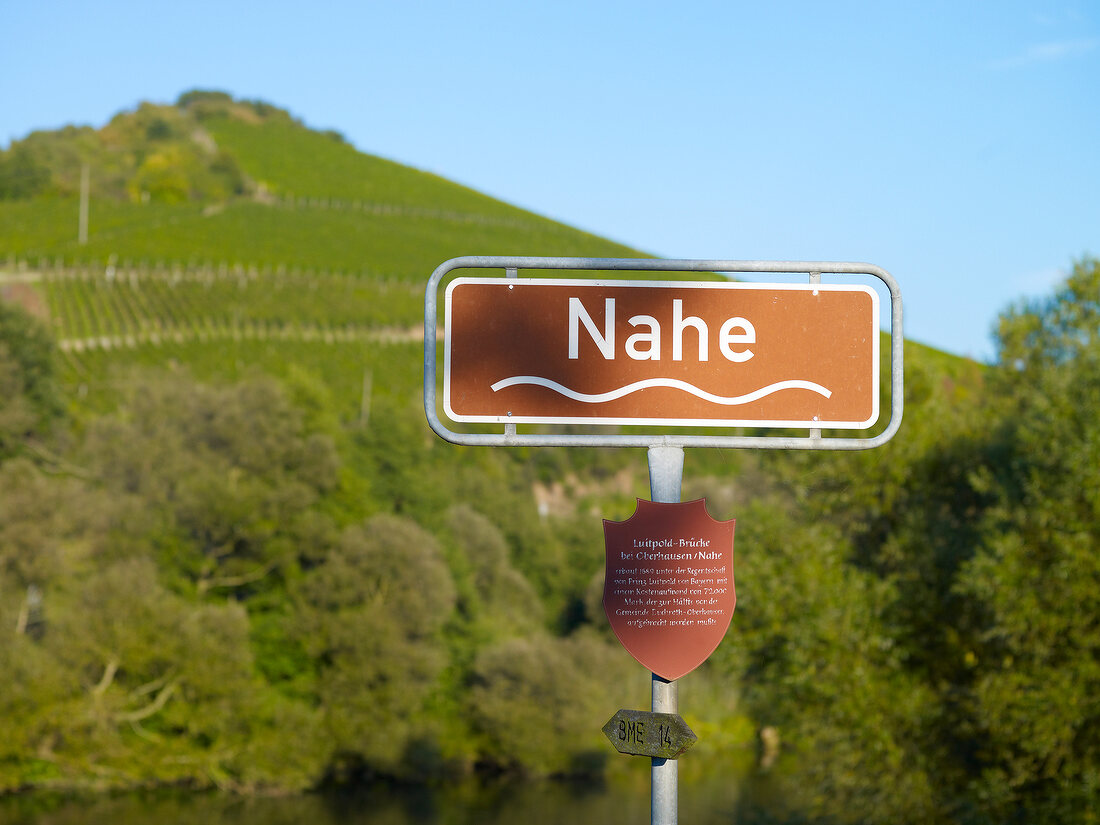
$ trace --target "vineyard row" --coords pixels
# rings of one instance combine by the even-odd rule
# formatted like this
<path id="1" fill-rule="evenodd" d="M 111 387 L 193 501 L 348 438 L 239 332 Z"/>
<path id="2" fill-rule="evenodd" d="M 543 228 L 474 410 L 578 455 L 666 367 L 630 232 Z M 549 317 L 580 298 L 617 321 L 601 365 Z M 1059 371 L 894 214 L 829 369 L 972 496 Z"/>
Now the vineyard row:
<path id="1" fill-rule="evenodd" d="M 382 344 L 406 343 L 421 340 L 424 331 L 419 328 L 383 328 L 359 326 L 334 327 L 248 323 L 219 323 L 208 319 L 203 322 L 196 322 L 116 335 L 103 335 L 59 340 L 59 349 L 64 353 L 98 350 L 134 349 L 147 345 L 182 344 L 196 341 L 202 343 L 221 341 L 269 341 L 318 342 L 330 344 L 358 342 L 372 342 Z"/>
<path id="2" fill-rule="evenodd" d="M 405 217 L 429 219 L 476 225 L 520 229 L 536 228 L 543 232 L 555 227 L 564 232 L 576 231 L 550 221 L 533 218 L 509 217 L 389 203 L 358 200 L 349 200 L 330 197 L 307 197 L 287 193 L 280 195 L 268 195 L 260 201 L 269 205 L 289 209 L 311 209 L 349 211 L 383 217 Z"/>
<path id="3" fill-rule="evenodd" d="M 0 282 L 40 282 L 46 280 L 99 279 L 135 282 L 148 279 L 207 282 L 223 280 L 282 282 L 303 285 L 318 283 L 362 283 L 401 287 L 421 291 L 422 284 L 409 282 L 397 275 L 369 270 L 353 271 L 305 268 L 292 265 L 262 265 L 221 262 L 217 263 L 204 262 L 148 261 L 133 262 L 127 259 L 119 261 L 112 255 L 108 260 L 102 261 L 43 257 L 31 260 L 8 257 L 5 264 L 0 264 Z"/>

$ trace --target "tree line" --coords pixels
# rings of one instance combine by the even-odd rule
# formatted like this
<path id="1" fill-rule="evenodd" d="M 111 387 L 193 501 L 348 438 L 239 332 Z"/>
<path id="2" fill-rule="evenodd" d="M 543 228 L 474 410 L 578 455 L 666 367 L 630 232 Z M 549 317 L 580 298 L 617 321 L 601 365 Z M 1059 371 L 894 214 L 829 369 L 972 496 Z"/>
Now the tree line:
<path id="1" fill-rule="evenodd" d="M 35 321 L 0 304 L 0 673 L 0 787 L 130 787 L 170 782 L 244 790 L 298 789 L 374 776 L 436 782 L 481 771 L 560 775 L 608 771 L 599 731 L 639 668 L 618 648 L 600 612 L 602 545 L 599 516 L 625 518 L 642 479 L 624 490 L 607 483 L 568 515 L 539 516 L 531 486 L 570 475 L 608 481 L 645 458 L 627 451 L 477 450 L 441 444 L 427 430 L 415 400 L 379 395 L 367 427 L 352 427 L 333 416 L 322 385 L 308 376 L 209 385 L 169 370 L 142 373 L 109 411 L 75 410 L 55 381 L 53 340 Z M 684 497 L 705 496 L 715 518 L 737 517 L 737 610 L 726 641 L 683 686 L 712 737 L 751 750 L 756 729 L 778 738 L 779 758 L 763 767 L 783 787 L 787 821 L 1087 822 L 1100 793 L 1100 262 L 1085 258 L 1051 297 L 1007 308 L 998 322 L 996 363 L 952 375 L 928 358 L 907 362 L 905 424 L 890 445 L 862 454 L 689 455 Z"/>

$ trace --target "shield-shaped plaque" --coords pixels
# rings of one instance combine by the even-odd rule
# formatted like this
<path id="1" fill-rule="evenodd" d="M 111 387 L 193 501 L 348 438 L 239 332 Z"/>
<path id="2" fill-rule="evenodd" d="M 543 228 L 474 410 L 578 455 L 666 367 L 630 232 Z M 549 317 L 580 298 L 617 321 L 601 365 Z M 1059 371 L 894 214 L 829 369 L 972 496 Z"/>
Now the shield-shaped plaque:
<path id="1" fill-rule="evenodd" d="M 704 500 L 679 503 L 657 503 L 639 499 L 634 515 L 625 522 L 604 521 L 606 561 L 603 605 L 616 637 L 637 661 L 665 680 L 676 680 L 696 668 L 717 648 L 729 626 L 735 606 L 733 551 L 735 520 L 717 521 L 708 514 Z"/>

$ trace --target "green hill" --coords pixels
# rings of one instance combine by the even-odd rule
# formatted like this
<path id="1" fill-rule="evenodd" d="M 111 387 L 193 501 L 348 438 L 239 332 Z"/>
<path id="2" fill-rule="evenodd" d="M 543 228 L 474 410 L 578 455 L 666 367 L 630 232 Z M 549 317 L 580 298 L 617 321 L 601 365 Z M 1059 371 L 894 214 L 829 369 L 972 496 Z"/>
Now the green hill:
<path id="1" fill-rule="evenodd" d="M 20 258 L 106 261 L 112 254 L 125 261 L 194 261 L 277 267 L 297 266 L 394 275 L 419 282 L 441 259 L 483 248 L 499 249 L 501 254 L 536 251 L 540 254 L 626 254 L 629 250 L 492 199 L 438 177 L 358 152 L 335 134 L 315 132 L 268 104 L 240 104 L 213 92 L 184 94 L 177 106 L 142 105 L 136 112 L 120 114 L 100 130 L 70 128 L 55 133 L 34 133 L 6 150 L 0 162 L 0 202 L 4 207 L 0 248 Z M 91 169 L 91 219 L 87 246 L 77 245 L 76 201 L 82 164 Z M 17 183 L 27 179 L 38 181 L 32 188 Z"/>
<path id="2" fill-rule="evenodd" d="M 440 262 L 462 254 L 634 256 L 639 253 L 422 172 L 359 152 L 336 133 L 314 131 L 274 105 L 191 91 L 172 105 L 144 104 L 104 125 L 31 134 L 0 152 L 0 635 L 0 788 L 123 788 L 172 783 L 246 791 L 299 789 L 378 776 L 433 782 L 480 772 L 621 775 L 638 765 L 609 758 L 599 728 L 618 707 L 646 707 L 649 679 L 612 638 L 600 607 L 603 518 L 625 519 L 649 489 L 642 450 L 467 449 L 439 442 L 422 420 L 420 328 L 425 280 Z M 1064 354 L 1091 337 L 1069 334 L 1039 371 L 1043 307 L 1006 315 L 1007 366 L 985 367 L 909 342 L 906 347 L 906 417 L 900 434 L 884 449 L 852 454 L 689 451 L 684 498 L 705 497 L 715 518 L 737 517 L 738 608 L 729 635 L 709 662 L 684 680 L 681 711 L 701 738 L 680 771 L 754 771 L 760 729 L 777 731 L 781 747 L 775 775 L 794 810 L 844 821 L 936 821 L 969 810 L 975 823 L 1017 807 L 1070 820 L 1095 769 L 1095 712 L 1050 720 L 1014 694 L 1016 683 L 1064 707 L 1084 707 L 1097 680 L 1067 681 L 1068 649 L 1095 656 L 1090 630 L 1058 606 L 1089 599 L 1083 549 L 1094 539 L 1081 495 L 1039 496 L 1034 466 L 1069 479 L 1087 477 L 1088 425 L 1058 429 L 1065 420 L 1090 421 L 1089 383 L 1057 378 L 1078 361 Z M 1050 625 L 1038 637 L 998 588 L 1026 581 L 1036 584 Z M 1043 525 L 1051 500 L 1076 518 L 1070 539 Z M 90 194 L 86 243 L 78 239 L 81 180 L 86 167 Z M 1074 288 L 1086 295 L 1096 265 L 1083 262 Z M 1061 450 L 1036 448 L 1049 429 Z M 1042 558 L 1021 553 L 1029 540 L 1045 548 Z"/>
<path id="3" fill-rule="evenodd" d="M 396 339 L 409 353 L 416 347 L 408 332 L 422 322 L 424 281 L 439 262 L 464 253 L 626 256 L 630 250 L 494 200 L 441 178 L 360 153 L 333 133 L 316 133 L 273 105 L 234 101 L 222 93 L 190 92 L 174 106 L 144 104 L 96 130 L 87 127 L 33 134 L 7 148 L 0 160 L 0 261 L 7 260 L 6 282 L 28 284 L 40 300 L 31 304 L 50 319 L 66 360 L 65 383 L 95 390 L 107 364 L 186 362 L 202 377 L 237 376 L 242 365 L 319 364 L 331 385 L 360 395 L 364 371 Z M 77 241 L 81 165 L 92 170 L 87 243 Z M 384 393 L 392 388 L 379 380 L 374 389 Z M 331 369 L 345 361 L 348 373 Z"/>
<path id="4" fill-rule="evenodd" d="M 22 284 L 31 308 L 49 319 L 67 363 L 66 383 L 95 378 L 102 363 L 149 362 L 175 358 L 212 377 L 228 364 L 228 377 L 237 375 L 235 351 L 278 350 L 319 343 L 353 351 L 410 337 L 421 323 L 424 281 L 440 261 L 467 254 L 633 257 L 642 253 L 516 208 L 446 180 L 356 151 L 338 133 L 313 131 L 270 103 L 234 100 L 224 93 L 195 91 L 182 95 L 175 105 L 142 104 L 134 111 L 121 113 L 100 129 L 85 127 L 34 133 L 0 153 L 0 265 L 9 286 Z M 90 170 L 89 226 L 85 243 L 77 239 L 81 168 Z M 304 357 L 279 353 L 271 361 L 286 364 Z M 96 381 L 80 381 L 85 393 Z"/>

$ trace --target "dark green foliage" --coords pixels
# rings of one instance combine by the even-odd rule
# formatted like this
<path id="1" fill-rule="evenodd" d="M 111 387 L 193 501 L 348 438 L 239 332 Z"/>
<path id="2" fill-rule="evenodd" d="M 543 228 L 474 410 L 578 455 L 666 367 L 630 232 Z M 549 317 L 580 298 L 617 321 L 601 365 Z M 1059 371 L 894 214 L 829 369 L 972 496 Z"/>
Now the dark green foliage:
<path id="1" fill-rule="evenodd" d="M 412 739 L 425 734 L 421 711 L 426 697 L 445 662 L 440 633 L 454 606 L 455 593 L 451 575 L 433 538 L 413 523 L 393 516 L 376 516 L 361 527 L 349 527 L 323 564 L 308 574 L 296 590 L 296 635 L 318 666 L 317 694 L 324 713 L 334 760 L 365 763 L 391 773 L 403 771 L 401 761 Z"/>
<path id="2" fill-rule="evenodd" d="M 18 144 L 4 152 L 0 152 L 0 200 L 10 200 L 29 198 L 46 190 L 50 180 L 50 169 L 46 164 L 39 161 L 31 147 L 25 144 Z"/>
<path id="3" fill-rule="evenodd" d="M 82 169 L 86 166 L 90 174 L 90 193 L 93 198 L 145 202 L 180 203 L 196 200 L 219 201 L 245 194 L 249 184 L 232 155 L 220 150 L 189 109 L 144 103 L 135 112 L 119 113 L 102 129 L 68 127 L 56 132 L 35 132 L 0 153 L 0 200 L 24 200 L 44 196 L 72 196 L 80 193 Z"/>
<path id="4" fill-rule="evenodd" d="M 85 458 L 106 487 L 121 496 L 132 496 L 154 507 L 155 535 L 150 537 L 161 550 L 163 564 L 200 593 L 242 588 L 250 592 L 270 586 L 271 580 L 295 568 L 299 557 L 312 552 L 305 541 L 316 534 L 315 518 L 310 512 L 319 495 L 336 485 L 338 462 L 331 439 L 323 435 L 304 433 L 300 416 L 272 381 L 252 381 L 223 390 L 145 375 L 140 388 L 115 416 L 98 419 L 89 431 Z"/>
<path id="5" fill-rule="evenodd" d="M 789 796 L 802 809 L 824 816 L 847 810 L 856 820 L 928 822 L 936 800 L 920 726 L 935 709 L 933 692 L 905 670 L 905 651 L 896 644 L 888 613 L 897 592 L 891 585 L 849 564 L 851 551 L 843 536 L 828 524 L 807 525 L 778 499 L 758 502 L 738 514 L 736 575 L 740 584 L 737 611 L 727 642 L 713 657 L 723 671 L 742 674 L 744 695 L 758 724 L 774 726 L 786 747 L 796 751 Z"/>
<path id="6" fill-rule="evenodd" d="M 19 764 L 32 754 L 52 765 L 54 780 L 87 784 L 85 762 L 91 755 L 114 785 L 193 775 L 186 762 L 220 769 L 244 733 L 242 709 L 249 703 L 253 687 L 245 610 L 235 605 L 200 605 L 171 593 L 160 584 L 152 561 L 107 541 L 114 502 L 82 484 L 44 478 L 28 467 L 9 464 L 4 469 L 5 504 L 9 504 L 3 541 L 10 555 L 0 574 L 0 593 L 24 595 L 17 615 L 2 609 L 6 677 L 0 700 L 4 708 L 6 757 L 13 758 L 15 771 L 0 777 L 5 785 L 20 783 Z"/>
<path id="7" fill-rule="evenodd" d="M 991 800 L 993 810 L 1004 818 L 1078 820 L 1095 807 L 1100 794 L 1100 712 L 1094 699 L 1100 692 L 1100 519 L 1100 311 L 1100 261 L 1080 261 L 1063 287 L 1048 301 L 1006 312 L 999 327 L 1000 361 L 994 380 L 1011 402 L 999 429 L 993 435 L 1003 460 L 988 464 L 973 482 L 993 501 L 984 514 L 978 550 L 959 573 L 957 591 L 974 604 L 981 621 L 969 663 L 973 671 L 971 701 L 984 771 L 973 782 L 975 792 Z"/>
<path id="8" fill-rule="evenodd" d="M 214 90 L 203 90 L 195 89 L 181 94 L 175 104 L 183 109 L 192 108 L 204 104 L 229 106 L 233 101 L 232 96 L 226 92 Z"/>
<path id="9" fill-rule="evenodd" d="M 872 611 L 843 634 L 845 645 L 824 648 L 816 662 L 836 661 L 844 672 L 859 673 L 859 683 L 820 700 L 801 692 L 786 693 L 813 670 L 794 657 L 789 633 L 766 644 L 765 694 L 771 709 L 789 707 L 799 712 L 781 728 L 794 735 L 808 725 L 810 751 L 827 759 L 801 758 L 794 774 L 810 795 L 811 808 L 828 813 L 839 796 L 850 819 L 981 822 L 1055 822 L 1080 820 L 1097 805 L 1100 746 L 1095 706 L 1100 648 L 1095 618 L 1100 612 L 1098 447 L 1100 443 L 1099 266 L 1088 259 L 1078 264 L 1064 287 L 1049 300 L 1011 309 L 1001 318 L 999 363 L 982 377 L 980 396 L 916 364 L 907 370 L 907 422 L 895 443 L 873 454 L 829 458 L 808 484 L 798 457 L 773 461 L 803 511 L 794 520 L 809 518 L 838 525 L 845 536 L 821 540 L 817 556 L 840 550 L 850 576 L 873 589 L 837 599 L 845 590 L 823 578 L 804 587 L 829 593 L 827 604 L 852 602 Z M 848 775 L 858 778 L 848 795 L 837 785 L 849 757 L 875 755 L 875 760 Z M 868 630 L 880 639 L 881 653 L 862 652 L 858 661 L 844 664 L 847 653 Z M 884 771 L 906 779 L 883 797 Z M 828 747 L 821 744 L 835 718 L 845 722 Z M 753 603 L 738 604 L 741 622 L 748 622 Z M 804 606 L 784 615 L 813 616 Z M 838 687 L 845 682 L 839 675 L 825 681 Z"/>
<path id="10" fill-rule="evenodd" d="M 530 632 L 540 627 L 543 621 L 543 606 L 528 580 L 515 568 L 511 560 L 507 541 L 502 533 L 489 519 L 473 510 L 469 505 L 457 505 L 447 513 L 446 527 L 457 550 L 450 561 L 451 567 L 466 573 L 467 585 L 463 608 L 471 619 L 483 622 L 498 633 Z"/>
<path id="11" fill-rule="evenodd" d="M 50 779 L 60 783 L 120 785 L 215 778 L 220 784 L 302 786 L 316 780 L 322 765 L 291 761 L 285 768 L 241 758 L 247 742 L 282 748 L 278 737 L 293 734 L 304 744 L 312 723 L 309 706 L 295 707 L 267 690 L 257 677 L 250 637 L 249 599 L 260 623 L 268 607 L 258 595 L 269 590 L 275 572 L 294 572 L 303 556 L 319 554 L 304 538 L 325 539 L 308 507 L 335 481 L 335 456 L 323 437 L 302 433 L 300 419 L 272 383 L 254 382 L 223 391 L 150 377 L 142 394 L 91 429 L 77 477 L 47 476 L 23 459 L 0 464 L 0 624 L 8 674 L 0 699 L 5 715 L 8 764 L 0 778 L 6 788 L 26 780 L 20 765 L 32 755 L 53 767 Z M 275 724 L 296 717 L 305 728 L 281 733 Z M 15 711 L 32 694 L 43 704 L 27 714 Z M 86 776 L 90 752 L 100 767 Z"/>
<path id="12" fill-rule="evenodd" d="M 43 326 L 17 307 L 0 300 L 0 461 L 21 451 L 28 439 L 44 434 L 63 411 L 62 398 L 55 377 L 55 344 Z"/>
<path id="13" fill-rule="evenodd" d="M 614 701 L 614 686 L 622 660 L 610 643 L 582 633 L 563 640 L 539 635 L 509 639 L 483 649 L 474 663 L 469 703 L 473 726 L 488 743 L 493 759 L 525 771 L 544 774 L 588 773 L 607 756 L 601 748 L 600 730 Z"/>

